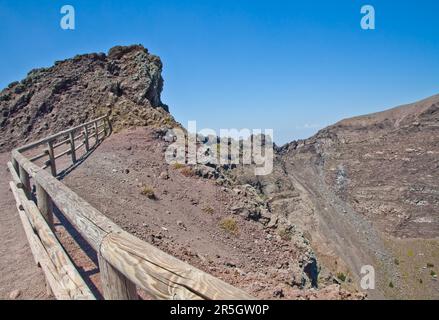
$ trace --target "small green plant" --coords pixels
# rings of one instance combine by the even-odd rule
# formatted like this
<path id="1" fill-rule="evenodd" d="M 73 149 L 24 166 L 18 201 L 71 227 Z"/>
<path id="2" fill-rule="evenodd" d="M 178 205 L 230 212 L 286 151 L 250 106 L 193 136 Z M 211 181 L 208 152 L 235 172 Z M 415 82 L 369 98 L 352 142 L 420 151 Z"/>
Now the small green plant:
<path id="1" fill-rule="evenodd" d="M 278 233 L 282 240 L 287 241 L 291 241 L 292 238 L 290 232 L 288 232 L 288 230 L 284 228 L 283 228 L 279 230 Z"/>
<path id="2" fill-rule="evenodd" d="M 339 272 L 338 274 L 337 272 L 337 277 L 341 282 L 345 282 L 347 278 L 346 274 L 342 273 L 344 272 Z"/>
<path id="3" fill-rule="evenodd" d="M 400 263 L 398 259 L 396 257 L 394 260 L 395 265 L 399 265 Z"/>
<path id="4" fill-rule="evenodd" d="M 413 257 L 414 256 L 414 252 L 412 250 L 408 250 L 408 254 L 407 252 L 408 257 Z"/>
<path id="5" fill-rule="evenodd" d="M 169 125 L 173 124 L 173 120 L 169 117 L 167 117 L 163 119 L 163 124 L 165 125 Z"/>
<path id="6" fill-rule="evenodd" d="M 177 170 L 181 169 L 186 167 L 186 165 L 179 163 L 175 163 L 174 165 L 173 163 L 173 168 Z"/>
<path id="7" fill-rule="evenodd" d="M 206 207 L 205 207 L 201 210 L 205 213 L 211 215 L 214 213 L 214 209 L 208 206 Z"/>
<path id="8" fill-rule="evenodd" d="M 433 278 L 434 277 L 437 275 L 435 271 L 433 270 L 431 270 L 430 274 Z"/>
<path id="9" fill-rule="evenodd" d="M 155 200 L 156 198 L 156 196 L 154 192 L 153 188 L 146 186 L 144 186 L 141 190 L 141 194 L 149 198 L 150 199 Z"/>
<path id="10" fill-rule="evenodd" d="M 392 288 L 394 288 L 394 285 L 392 281 L 389 282 L 389 287 Z"/>
<path id="11" fill-rule="evenodd" d="M 223 219 L 220 221 L 220 227 L 225 230 L 231 233 L 236 234 L 238 231 L 238 225 L 235 219 L 231 218 L 232 217 L 228 217 Z"/>

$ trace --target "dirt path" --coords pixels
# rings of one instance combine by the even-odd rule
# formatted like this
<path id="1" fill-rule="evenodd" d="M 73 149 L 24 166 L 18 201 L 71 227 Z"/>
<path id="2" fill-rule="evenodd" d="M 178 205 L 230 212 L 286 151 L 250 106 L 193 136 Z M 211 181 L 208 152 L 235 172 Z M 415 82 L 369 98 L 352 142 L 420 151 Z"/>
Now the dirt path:
<path id="1" fill-rule="evenodd" d="M 18 299 L 47 299 L 44 276 L 41 270 L 36 266 L 23 229 L 18 214 L 13 196 L 9 189 L 9 184 L 10 178 L 7 169 L 7 162 L 10 158 L 10 153 L 2 153 L 0 156 L 0 252 L 0 299 L 10 299 L 10 294 L 14 291 L 19 290 L 19 294 Z"/>

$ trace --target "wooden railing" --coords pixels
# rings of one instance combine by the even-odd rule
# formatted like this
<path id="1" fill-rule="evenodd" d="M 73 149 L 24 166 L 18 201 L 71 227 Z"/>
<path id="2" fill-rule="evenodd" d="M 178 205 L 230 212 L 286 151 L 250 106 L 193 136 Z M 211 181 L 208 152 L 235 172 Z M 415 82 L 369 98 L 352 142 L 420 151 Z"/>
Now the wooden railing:
<path id="1" fill-rule="evenodd" d="M 111 125 L 107 117 L 103 117 L 57 134 L 12 151 L 12 160 L 8 165 L 13 181 L 9 184 L 15 197 L 20 217 L 36 262 L 41 266 L 53 295 L 59 299 L 96 299 L 78 272 L 56 236 L 53 223 L 53 211 L 55 207 L 64 215 L 79 233 L 97 253 L 98 258 L 102 291 L 105 299 L 138 299 L 137 286 L 154 298 L 161 299 L 252 299 L 250 295 L 218 279 L 167 254 L 155 247 L 127 233 L 58 180 L 57 175 L 56 160 L 65 155 L 70 155 L 73 165 L 77 160 L 77 152 L 80 148 L 85 147 L 85 155 L 91 151 L 90 137 L 94 136 L 94 147 L 111 132 Z M 23 153 L 45 145 L 44 150 L 28 159 Z M 55 150 L 66 143 L 70 148 L 56 155 Z M 48 157 L 41 167 L 34 162 Z M 75 142 L 82 138 L 81 143 L 75 147 Z M 45 169 L 50 167 L 50 173 Z"/>

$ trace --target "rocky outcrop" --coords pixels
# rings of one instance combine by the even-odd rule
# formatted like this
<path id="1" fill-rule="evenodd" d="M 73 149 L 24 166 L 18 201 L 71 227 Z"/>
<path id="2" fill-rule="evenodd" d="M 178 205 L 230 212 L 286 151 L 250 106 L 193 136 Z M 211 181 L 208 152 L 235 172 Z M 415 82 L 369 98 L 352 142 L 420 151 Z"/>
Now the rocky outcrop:
<path id="1" fill-rule="evenodd" d="M 119 46 L 109 50 L 108 55 L 103 53 L 79 55 L 71 59 L 56 62 L 52 67 L 33 70 L 22 81 L 12 83 L 0 93 L 0 151 L 10 150 L 19 143 L 24 143 L 79 124 L 101 115 L 110 114 L 113 120 L 115 131 L 125 126 L 136 125 L 165 125 L 174 123 L 173 118 L 169 115 L 167 106 L 161 102 L 160 96 L 163 87 L 162 70 L 162 64 L 159 58 L 149 53 L 147 49 L 139 45 L 123 47 Z"/>

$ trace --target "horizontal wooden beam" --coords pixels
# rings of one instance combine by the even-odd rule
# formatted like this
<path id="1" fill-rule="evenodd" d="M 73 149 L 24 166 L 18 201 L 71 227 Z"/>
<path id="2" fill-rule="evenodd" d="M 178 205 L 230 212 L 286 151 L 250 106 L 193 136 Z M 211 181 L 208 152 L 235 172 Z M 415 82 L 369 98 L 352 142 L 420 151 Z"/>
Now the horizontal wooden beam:
<path id="1" fill-rule="evenodd" d="M 52 291 L 56 298 L 61 300 L 74 299 L 87 300 L 95 298 L 75 268 L 55 236 L 47 225 L 32 201 L 28 200 L 23 190 L 16 188 L 12 181 L 10 186 L 16 200 L 18 211 L 30 246 L 36 262 L 41 266 Z"/>
<path id="2" fill-rule="evenodd" d="M 23 190 L 15 188 L 14 184 L 11 182 L 10 186 L 13 191 L 15 197 L 22 206 L 33 228 L 38 235 L 40 240 L 48 254 L 54 266 L 63 285 L 67 290 L 72 299 L 96 299 L 92 293 L 76 269 L 55 235 L 41 214 L 38 208 L 33 201 L 27 200 L 23 191 Z"/>
<path id="3" fill-rule="evenodd" d="M 81 125 L 71 128 L 53 135 L 47 137 L 35 142 L 29 144 L 18 148 L 17 150 L 21 152 L 24 152 L 35 147 L 46 143 L 50 141 L 52 141 L 64 135 L 66 135 L 73 131 L 74 131 L 83 127 L 104 119 L 108 117 L 109 116 L 103 116 L 98 118 Z"/>
<path id="4" fill-rule="evenodd" d="M 51 176 L 48 172 L 41 170 L 35 175 L 34 179 L 50 196 L 53 202 L 64 215 L 76 228 L 80 233 L 95 250 L 99 252 L 99 247 L 102 240 L 109 232 L 120 231 L 122 229 L 80 197 L 61 182 Z"/>
<path id="5" fill-rule="evenodd" d="M 252 299 L 251 296 L 240 289 L 234 287 L 194 267 L 187 264 L 126 232 L 109 234 L 103 241 L 101 247 L 101 254 L 107 261 L 138 286 L 142 288 L 154 297 L 160 299 L 176 299 L 191 300 L 206 299 L 219 300 Z"/>
<path id="6" fill-rule="evenodd" d="M 49 155 L 49 151 L 47 150 L 44 151 L 44 152 L 37 155 L 29 159 L 32 162 L 36 161 Z"/>

